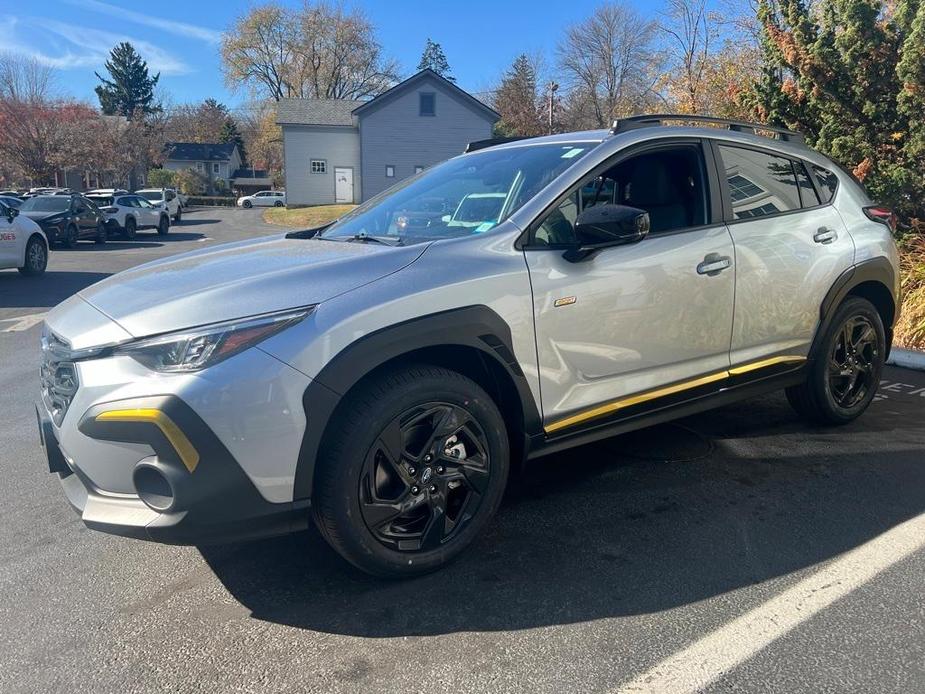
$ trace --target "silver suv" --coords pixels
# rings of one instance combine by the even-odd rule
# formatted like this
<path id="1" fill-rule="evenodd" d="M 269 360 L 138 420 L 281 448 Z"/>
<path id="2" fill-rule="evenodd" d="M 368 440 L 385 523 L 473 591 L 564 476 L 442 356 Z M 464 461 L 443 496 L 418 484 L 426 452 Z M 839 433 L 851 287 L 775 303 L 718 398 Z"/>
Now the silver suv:
<path id="1" fill-rule="evenodd" d="M 617 121 L 613 129 L 470 145 L 466 153 L 406 180 L 325 228 L 239 242 L 153 262 L 104 280 L 64 302 L 48 315 L 43 335 L 42 400 L 37 409 L 49 465 L 88 527 L 115 534 L 175 543 L 203 543 L 263 536 L 305 528 L 311 519 L 342 557 L 371 574 L 407 576 L 435 569 L 455 557 L 482 531 L 499 505 L 511 467 L 563 449 L 782 388 L 798 413 L 818 423 L 841 424 L 860 416 L 874 396 L 898 311 L 899 279 L 889 211 L 873 205 L 861 187 L 827 158 L 805 147 L 796 133 L 725 121 L 692 128 L 659 116 Z"/>

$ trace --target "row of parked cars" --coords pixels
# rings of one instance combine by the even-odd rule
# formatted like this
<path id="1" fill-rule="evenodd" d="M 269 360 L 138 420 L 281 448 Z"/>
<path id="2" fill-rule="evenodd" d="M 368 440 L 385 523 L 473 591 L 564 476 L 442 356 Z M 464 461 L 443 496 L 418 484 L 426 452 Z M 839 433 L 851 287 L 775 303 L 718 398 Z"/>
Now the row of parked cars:
<path id="1" fill-rule="evenodd" d="M 65 189 L 34 189 L 24 194 L 8 191 L 0 192 L 0 268 L 17 267 L 23 274 L 32 275 L 44 273 L 50 246 L 57 245 L 74 248 L 80 240 L 91 240 L 98 244 L 104 244 L 115 235 L 127 240 L 134 239 L 138 230 L 151 228 L 161 235 L 169 233 L 171 222 L 180 222 L 186 199 L 173 188 L 136 190 L 134 194 L 122 189 L 100 189 L 81 194 Z"/>

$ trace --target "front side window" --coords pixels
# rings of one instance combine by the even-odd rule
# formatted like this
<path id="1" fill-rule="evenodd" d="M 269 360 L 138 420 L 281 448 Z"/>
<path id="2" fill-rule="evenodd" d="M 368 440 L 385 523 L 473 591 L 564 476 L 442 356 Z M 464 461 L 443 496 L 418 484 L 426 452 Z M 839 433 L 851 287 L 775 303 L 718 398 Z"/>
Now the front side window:
<path id="1" fill-rule="evenodd" d="M 310 160 L 310 172 L 313 174 L 322 174 L 326 173 L 326 160 Z"/>
<path id="2" fill-rule="evenodd" d="M 419 112 L 420 116 L 435 116 L 435 93 L 419 93 Z"/>
<path id="3" fill-rule="evenodd" d="M 801 205 L 800 195 L 794 170 L 790 159 L 740 147 L 720 145 L 720 151 L 727 180 L 734 219 L 750 219 L 800 209 Z"/>
<path id="4" fill-rule="evenodd" d="M 430 168 L 419 176 L 406 178 L 394 187 L 365 203 L 327 229 L 319 238 L 326 240 L 352 240 L 365 236 L 396 243 L 413 243 L 485 233 L 497 226 L 578 161 L 594 146 L 587 143 L 548 143 L 489 149 L 454 158 Z"/>
<path id="5" fill-rule="evenodd" d="M 604 204 L 616 204 L 642 209 L 650 215 L 650 234 L 667 233 L 708 224 L 709 212 L 705 168 L 700 147 L 680 146 L 665 148 L 629 157 L 599 176 L 585 182 L 574 191 L 543 220 L 534 233 L 532 243 L 538 246 L 557 246 L 574 244 L 578 241 L 573 229 L 578 217 L 585 209 Z"/>

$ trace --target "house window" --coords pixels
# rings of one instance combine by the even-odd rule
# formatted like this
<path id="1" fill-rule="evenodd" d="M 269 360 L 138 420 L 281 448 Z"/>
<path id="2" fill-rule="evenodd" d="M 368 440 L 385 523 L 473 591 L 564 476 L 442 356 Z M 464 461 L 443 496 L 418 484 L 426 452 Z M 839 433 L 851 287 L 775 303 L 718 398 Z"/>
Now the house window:
<path id="1" fill-rule="evenodd" d="M 212 171 L 215 175 L 216 174 L 220 173 L 220 164 L 218 163 L 213 163 L 212 166 Z"/>
<path id="2" fill-rule="evenodd" d="M 326 160 L 310 160 L 310 173 L 315 174 L 326 174 Z"/>
<path id="3" fill-rule="evenodd" d="M 388 178 L 394 178 L 395 176 L 395 169 L 394 165 L 386 165 L 385 170 L 385 176 Z"/>
<path id="4" fill-rule="evenodd" d="M 417 174 L 423 172 L 425 167 L 420 165 L 415 165 L 414 170 L 415 174 Z"/>
<path id="5" fill-rule="evenodd" d="M 197 162 L 197 170 L 201 172 L 205 172 L 205 166 L 204 162 L 199 161 L 201 162 Z"/>
<path id="6" fill-rule="evenodd" d="M 423 92 L 419 94 L 419 116 L 435 116 L 435 93 Z"/>

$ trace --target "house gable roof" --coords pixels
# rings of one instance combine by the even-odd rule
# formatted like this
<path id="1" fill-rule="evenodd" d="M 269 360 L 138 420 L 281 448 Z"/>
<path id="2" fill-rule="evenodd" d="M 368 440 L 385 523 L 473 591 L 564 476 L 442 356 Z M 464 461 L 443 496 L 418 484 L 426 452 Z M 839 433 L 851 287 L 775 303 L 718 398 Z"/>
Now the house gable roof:
<path id="1" fill-rule="evenodd" d="M 495 111 L 467 92 L 437 73 L 430 69 L 425 69 L 391 88 L 373 99 L 361 103 L 351 112 L 355 115 L 359 116 L 377 109 L 386 104 L 406 90 L 429 78 L 435 79 L 444 87 L 470 105 L 476 110 L 481 112 L 494 123 L 502 117 Z"/>
<path id="2" fill-rule="evenodd" d="M 344 99 L 283 99 L 278 103 L 276 124 L 283 125 L 345 126 L 350 127 L 355 125 L 353 111 L 363 101 Z"/>
<path id="3" fill-rule="evenodd" d="M 176 161 L 229 161 L 232 157 L 236 148 L 236 143 L 190 143 L 176 142 L 166 144 L 166 159 Z"/>

